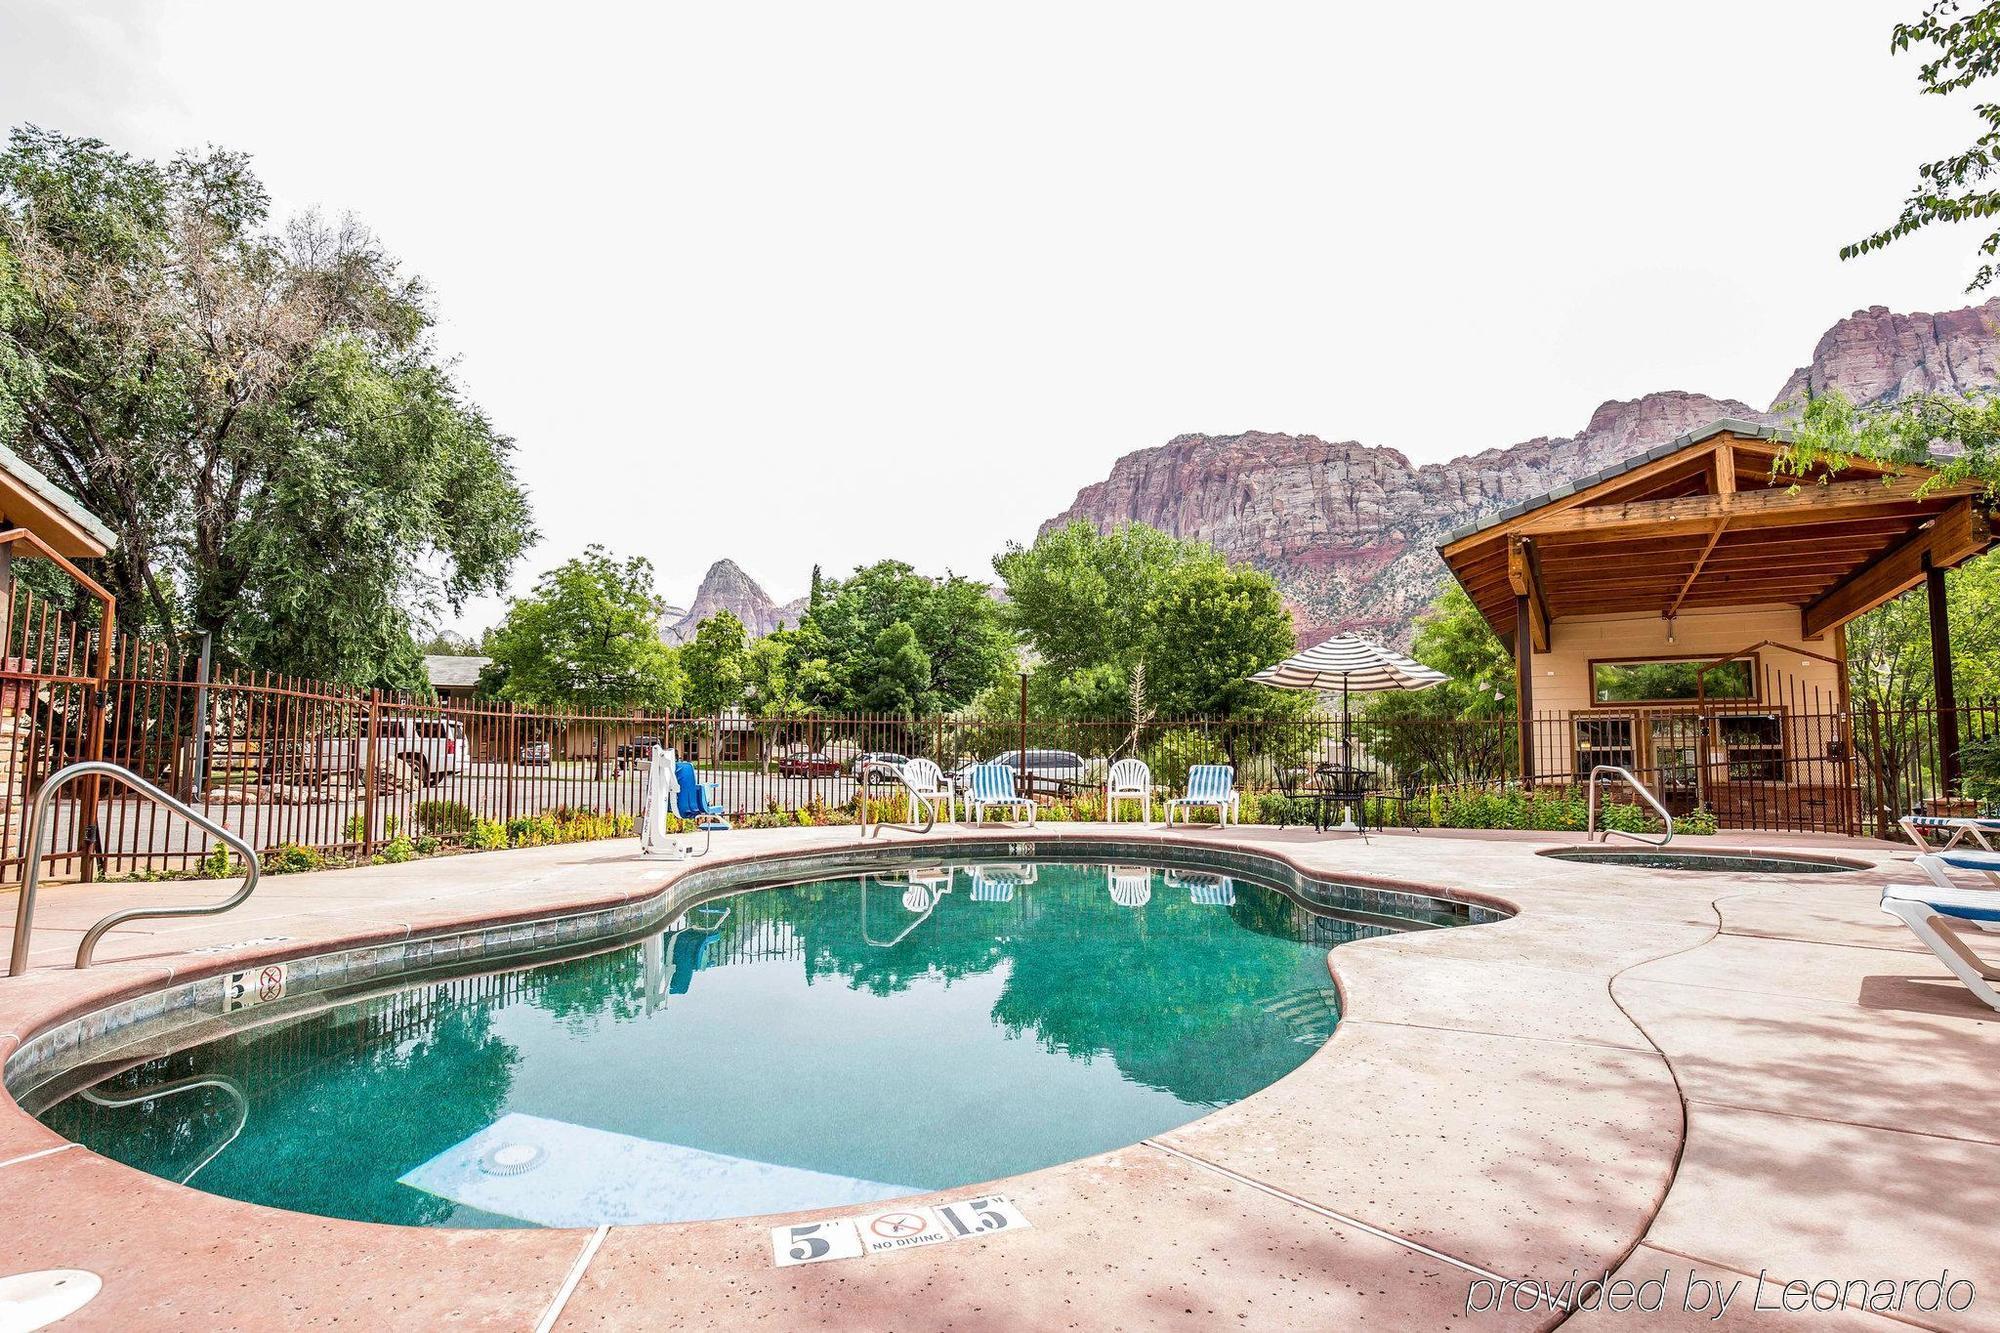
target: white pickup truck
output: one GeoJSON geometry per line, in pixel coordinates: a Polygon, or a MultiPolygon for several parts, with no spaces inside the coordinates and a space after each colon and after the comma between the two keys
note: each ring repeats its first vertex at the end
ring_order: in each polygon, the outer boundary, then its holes
{"type": "MultiPolygon", "coordinates": [[[[448,719],[385,717],[378,723],[375,736],[377,770],[401,770],[408,782],[434,787],[450,774],[465,772],[469,766],[469,746],[462,724],[448,719]]],[[[325,775],[359,773],[367,739],[363,736],[324,737],[315,748],[316,767],[325,775]]]]}

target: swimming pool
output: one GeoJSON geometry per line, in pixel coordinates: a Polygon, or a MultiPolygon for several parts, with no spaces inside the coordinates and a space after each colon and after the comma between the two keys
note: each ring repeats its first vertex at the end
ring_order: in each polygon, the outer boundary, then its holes
{"type": "Polygon", "coordinates": [[[423,1226],[577,1225],[702,1219],[862,1202],[987,1180],[1131,1144],[1252,1094],[1296,1067],[1329,1037],[1339,1017],[1326,950],[1351,939],[1447,922],[1313,905],[1241,873],[1028,860],[937,865],[746,891],[700,904],[654,932],[579,957],[427,982],[267,1021],[135,1065],[39,1110],[45,1124],[111,1158],[220,1195],[327,1216],[423,1226]]]}
{"type": "Polygon", "coordinates": [[[1869,868],[1866,862],[1802,853],[1746,851],[1690,851],[1643,848],[1613,848],[1593,847],[1545,849],[1539,855],[1572,863],[1621,865],[1649,869],[1713,873],[1761,874],[1807,874],[1852,872],[1869,868]]]}

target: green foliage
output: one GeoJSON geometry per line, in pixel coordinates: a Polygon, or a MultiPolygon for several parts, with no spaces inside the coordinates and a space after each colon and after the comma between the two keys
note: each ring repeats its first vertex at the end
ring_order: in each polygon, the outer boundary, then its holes
{"type": "Polygon", "coordinates": [[[482,676],[482,690],[530,707],[566,707],[592,711],[674,707],[681,701],[684,684],[675,653],[659,637],[656,626],[663,607],[654,592],[652,564],[640,556],[621,561],[594,544],[584,554],[543,574],[529,596],[511,601],[504,622],[492,633],[488,651],[494,660],[482,676]]]}
{"type": "Polygon", "coordinates": [[[1176,729],[1165,732],[1149,749],[1148,762],[1155,784],[1177,793],[1185,789],[1189,770],[1195,765],[1229,763],[1221,744],[1211,737],[1192,729],[1176,729]]]}
{"type": "Polygon", "coordinates": [[[300,873],[325,869],[328,863],[324,855],[316,850],[294,843],[286,842],[268,851],[259,859],[263,873],[274,874],[300,873]]]}
{"type": "Polygon", "coordinates": [[[1012,545],[994,561],[1008,594],[1008,619],[1040,659],[1032,689],[1038,710],[1075,718],[1128,716],[1136,680],[1142,679],[1147,708],[1162,717],[1201,715],[1219,717],[1289,716],[1311,708],[1311,700],[1251,684],[1243,678],[1293,651],[1294,630],[1274,583],[1262,572],[1232,565],[1217,551],[1135,523],[1103,535],[1085,521],[1040,536],[1031,547],[1012,545]]]}
{"type": "Polygon", "coordinates": [[[480,818],[475,820],[466,840],[466,846],[480,850],[500,849],[507,846],[507,828],[502,822],[492,819],[480,818]]]}
{"type": "MultiPolygon", "coordinates": [[[[1881,249],[1894,241],[1933,224],[1989,219],[2000,213],[2000,190],[1993,185],[1994,163],[2000,156],[2000,107],[1990,95],[1972,108],[1981,129],[1970,145],[1919,165],[1915,182],[1895,223],[1841,248],[1843,260],[1881,249]]],[[[1891,51],[1901,53],[1917,48],[1926,53],[1918,69],[1918,86],[1924,95],[1947,96],[1979,86],[2000,68],[2000,4],[1978,3],[1968,8],[1959,0],[1932,0],[1914,22],[1898,22],[1892,29],[1891,51]]],[[[1967,291],[1984,289],[1999,271],[1990,257],[2000,252],[2000,231],[1993,231],[1980,244],[1979,251],[1987,257],[1968,284],[1967,291]]]]}
{"type": "Polygon", "coordinates": [[[278,235],[269,230],[269,198],[243,155],[212,149],[163,164],[116,152],[99,142],[26,127],[12,134],[0,168],[0,438],[71,490],[118,534],[118,547],[98,572],[119,601],[121,624],[215,635],[223,660],[361,685],[422,686],[411,627],[498,588],[533,535],[526,498],[512,472],[512,445],[461,392],[432,342],[427,294],[360,224],[303,217],[278,235]]]}
{"type": "Polygon", "coordinates": [[[235,878],[243,873],[240,863],[233,857],[226,844],[217,842],[200,864],[201,877],[211,879],[235,878]]]}
{"type": "Polygon", "coordinates": [[[387,840],[372,857],[372,864],[394,864],[406,862],[416,858],[418,852],[415,844],[408,836],[399,834],[387,840]]]}
{"type": "Polygon", "coordinates": [[[997,605],[983,585],[954,575],[936,581],[895,560],[860,568],[845,582],[819,581],[817,598],[790,641],[788,689],[807,705],[837,713],[869,712],[908,716],[961,711],[1013,667],[1013,647],[997,605]]]}
{"type": "Polygon", "coordinates": [[[430,799],[417,802],[412,812],[413,823],[423,834],[457,840],[469,835],[475,823],[475,815],[469,807],[460,801],[445,799],[430,799]]]}
{"type": "Polygon", "coordinates": [[[749,668],[746,627],[731,613],[723,609],[699,622],[693,639],[680,650],[680,666],[686,682],[683,701],[688,709],[703,714],[715,714],[742,704],[746,696],[749,668]]]}
{"type": "Polygon", "coordinates": [[[560,807],[530,816],[519,817],[508,821],[504,830],[507,845],[513,847],[532,847],[631,836],[635,826],[633,816],[560,807]]]}
{"type": "Polygon", "coordinates": [[[1454,784],[1492,781],[1510,773],[1514,749],[1511,733],[1491,722],[1513,716],[1514,673],[1511,655],[1461,587],[1451,582],[1418,621],[1411,655],[1450,677],[1446,682],[1419,692],[1387,692],[1374,696],[1361,711],[1364,723],[1356,728],[1371,754],[1409,783],[1454,784]]]}

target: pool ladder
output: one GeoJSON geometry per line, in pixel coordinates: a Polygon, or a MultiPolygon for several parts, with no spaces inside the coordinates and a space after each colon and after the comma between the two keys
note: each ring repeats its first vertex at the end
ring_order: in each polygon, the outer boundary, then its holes
{"type": "Polygon", "coordinates": [[[261,873],[257,853],[246,841],[217,822],[128,769],[108,761],[90,760],[69,764],[50,775],[37,794],[26,825],[22,885],[18,902],[8,976],[19,976],[27,970],[37,890],[41,876],[47,811],[58,791],[76,778],[97,775],[118,781],[171,810],[239,852],[246,868],[242,884],[228,899],[215,903],[178,907],[126,909],[106,916],[85,931],[74,964],[80,970],[89,967],[98,941],[108,931],[131,920],[187,917],[220,914],[241,905],[254,891],[261,873]]]}
{"type": "Polygon", "coordinates": [[[1614,833],[1651,846],[1662,847],[1671,842],[1673,835],[1673,819],[1662,803],[1627,768],[1601,764],[1591,770],[1588,787],[1588,805],[1587,840],[1608,841],[1609,836],[1614,833]],[[1599,778],[1606,774],[1617,776],[1633,789],[1663,820],[1666,832],[1656,840],[1643,834],[1607,828],[1600,832],[1597,827],[1599,803],[1599,778]]]}

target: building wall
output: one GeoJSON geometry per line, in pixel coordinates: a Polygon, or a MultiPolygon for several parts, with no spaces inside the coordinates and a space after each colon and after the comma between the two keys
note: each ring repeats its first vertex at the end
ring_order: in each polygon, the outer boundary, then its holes
{"type": "MultiPolygon", "coordinates": [[[[1591,661],[1680,657],[1711,660],[1766,640],[1831,657],[1840,656],[1835,635],[1809,641],[1801,637],[1799,609],[1789,606],[1688,611],[1673,623],[1673,643],[1668,642],[1668,624],[1657,612],[1564,618],[1550,624],[1550,652],[1533,655],[1533,703],[1537,714],[1593,708],[1591,661]]],[[[1794,691],[1814,712],[1838,709],[1841,669],[1833,664],[1768,646],[1759,650],[1761,703],[1789,704],[1794,691]]]]}

